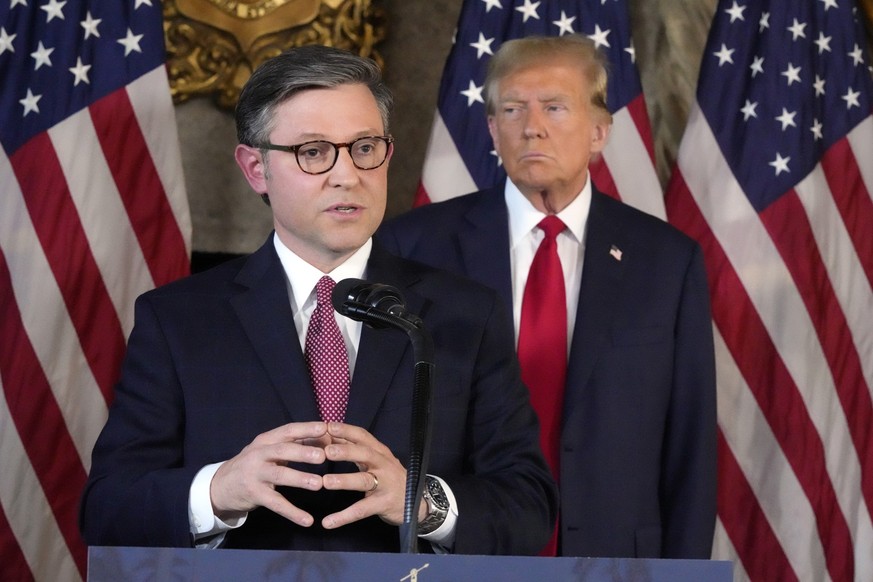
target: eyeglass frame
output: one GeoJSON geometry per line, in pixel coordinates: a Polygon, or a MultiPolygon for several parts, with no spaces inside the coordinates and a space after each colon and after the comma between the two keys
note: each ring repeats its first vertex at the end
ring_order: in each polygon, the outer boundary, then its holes
{"type": "Polygon", "coordinates": [[[288,146],[273,144],[269,142],[256,145],[257,149],[277,151],[294,154],[295,159],[301,171],[310,175],[318,175],[326,173],[332,170],[339,158],[340,148],[344,147],[348,150],[351,161],[356,168],[362,170],[373,170],[382,166],[388,158],[395,139],[392,135],[378,136],[380,135],[369,135],[357,138],[349,142],[341,143],[335,143],[324,139],[314,140],[288,146]],[[311,172],[304,169],[299,158],[298,152],[302,147],[315,143],[327,143],[334,147],[334,159],[328,168],[319,172],[311,172]],[[351,149],[353,145],[359,141],[367,139],[377,139],[383,141],[387,145],[385,156],[379,164],[370,168],[362,168],[356,163],[351,149]]]}

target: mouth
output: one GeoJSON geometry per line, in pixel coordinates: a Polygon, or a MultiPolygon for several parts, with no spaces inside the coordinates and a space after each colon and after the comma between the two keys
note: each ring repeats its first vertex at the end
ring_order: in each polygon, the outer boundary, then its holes
{"type": "Polygon", "coordinates": [[[349,204],[344,204],[340,203],[330,207],[328,210],[331,212],[336,212],[342,214],[351,214],[359,210],[360,210],[360,206],[349,204]]]}

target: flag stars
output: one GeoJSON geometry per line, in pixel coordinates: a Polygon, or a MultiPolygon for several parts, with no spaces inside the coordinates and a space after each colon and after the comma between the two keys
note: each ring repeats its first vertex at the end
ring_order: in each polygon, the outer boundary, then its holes
{"type": "Polygon", "coordinates": [[[846,54],[853,59],[853,64],[857,66],[858,65],[863,63],[863,51],[859,45],[856,42],[854,45],[854,50],[846,54]]]}
{"type": "Polygon", "coordinates": [[[813,135],[815,141],[823,139],[823,125],[818,119],[814,119],[813,125],[809,128],[813,135]]]}
{"type": "Polygon", "coordinates": [[[826,81],[817,75],[813,84],[815,91],[816,97],[821,96],[825,94],[825,85],[826,81]]]}
{"type": "Polygon", "coordinates": [[[765,29],[770,27],[769,23],[769,19],[770,13],[768,12],[763,12],[761,17],[759,20],[759,33],[765,29]]]}
{"type": "Polygon", "coordinates": [[[778,121],[782,124],[782,129],[783,133],[788,127],[796,127],[796,124],[794,120],[797,113],[795,112],[790,112],[784,107],[781,114],[775,118],[778,121]]]}
{"type": "Polygon", "coordinates": [[[749,68],[752,70],[752,78],[756,77],[759,74],[764,74],[763,64],[764,60],[764,57],[757,56],[759,57],[753,57],[753,61],[749,68]]]}
{"type": "Polygon", "coordinates": [[[747,99],[744,105],[741,109],[741,111],[744,117],[744,121],[748,121],[751,116],[757,118],[756,107],[757,109],[758,103],[756,102],[752,103],[747,99]]]}
{"type": "Polygon", "coordinates": [[[468,107],[472,106],[474,103],[479,102],[484,104],[484,100],[482,96],[482,93],[484,86],[477,87],[474,82],[470,79],[468,89],[460,92],[467,98],[468,102],[468,107]]]}
{"type": "Polygon", "coordinates": [[[478,40],[476,43],[472,43],[469,45],[477,50],[477,58],[481,59],[484,54],[493,55],[493,52],[491,48],[491,45],[495,39],[494,38],[486,39],[480,31],[478,40]]]}
{"type": "Polygon", "coordinates": [[[492,150],[488,153],[496,158],[497,163],[498,167],[502,166],[502,159],[496,151],[497,150],[492,150]]]}
{"type": "Polygon", "coordinates": [[[34,59],[34,70],[38,70],[41,66],[45,65],[51,68],[52,64],[50,57],[51,54],[54,50],[54,48],[46,48],[40,40],[36,51],[29,55],[34,59]]]}
{"type": "Polygon", "coordinates": [[[791,160],[790,156],[783,158],[780,153],[777,152],[776,159],[767,164],[775,168],[775,175],[778,176],[783,172],[790,173],[788,166],[788,162],[791,160]]]}
{"type": "Polygon", "coordinates": [[[10,9],[16,7],[14,6],[21,5],[27,7],[27,0],[11,0],[10,9]]]}
{"type": "Polygon", "coordinates": [[[794,17],[792,26],[786,28],[792,33],[792,40],[795,41],[799,38],[806,38],[805,29],[807,25],[806,23],[801,23],[794,17]]]}
{"type": "Polygon", "coordinates": [[[846,94],[840,97],[847,103],[847,110],[849,110],[854,106],[860,107],[859,96],[860,98],[860,91],[853,91],[849,88],[846,94]]]}
{"type": "Polygon", "coordinates": [[[84,39],[87,40],[91,35],[97,38],[101,37],[97,28],[102,21],[102,19],[94,19],[89,10],[86,14],[86,19],[80,22],[80,24],[85,31],[84,39]]]}
{"type": "Polygon", "coordinates": [[[486,13],[490,12],[491,8],[496,8],[502,10],[503,8],[500,0],[482,0],[486,5],[486,13]]]}
{"type": "Polygon", "coordinates": [[[830,43],[833,37],[829,36],[824,36],[824,33],[820,32],[818,38],[813,42],[819,47],[819,56],[825,51],[831,52],[830,43]]]}
{"type": "Polygon", "coordinates": [[[76,66],[68,69],[74,76],[74,86],[78,86],[80,82],[90,84],[88,73],[92,65],[84,65],[82,62],[81,57],[78,56],[76,66]]]}
{"type": "Polygon", "coordinates": [[[576,20],[576,16],[568,17],[565,12],[566,11],[561,10],[561,19],[553,22],[559,29],[559,36],[563,36],[565,34],[573,34],[574,32],[572,24],[576,20]]]}
{"type": "Polygon", "coordinates": [[[24,117],[28,114],[32,112],[39,114],[38,101],[41,99],[42,95],[34,95],[30,89],[28,89],[26,97],[18,102],[23,105],[24,109],[22,117],[24,117]]]}
{"type": "Polygon", "coordinates": [[[539,19],[539,16],[537,12],[537,9],[542,2],[538,2],[532,3],[531,0],[524,0],[524,5],[522,6],[516,7],[516,11],[518,11],[523,14],[523,23],[526,23],[529,18],[539,19]]]}
{"type": "Polygon", "coordinates": [[[3,27],[0,27],[0,55],[4,54],[7,50],[11,53],[15,53],[13,44],[12,44],[18,34],[9,35],[3,27]]]}
{"type": "Polygon", "coordinates": [[[733,64],[732,55],[735,51],[735,49],[728,49],[724,43],[723,43],[720,50],[712,54],[719,59],[719,67],[726,63],[733,64]]]}
{"type": "Polygon", "coordinates": [[[735,0],[731,7],[725,10],[726,13],[730,15],[730,22],[732,23],[737,20],[744,21],[743,13],[747,6],[739,6],[735,0]]]}
{"type": "Polygon", "coordinates": [[[788,63],[788,68],[780,74],[786,77],[788,86],[792,86],[792,83],[796,82],[801,83],[800,75],[801,67],[794,67],[792,63],[788,63]]]}
{"type": "Polygon", "coordinates": [[[632,44],[631,45],[624,49],[624,51],[630,55],[631,61],[633,63],[635,63],[635,49],[632,44]]]}
{"type": "Polygon", "coordinates": [[[134,8],[135,10],[139,8],[140,6],[145,5],[152,7],[153,5],[151,0],[136,0],[134,8]]]}
{"type": "Polygon", "coordinates": [[[838,8],[837,1],[835,0],[818,0],[823,3],[823,7],[825,12],[826,12],[831,8],[838,8]]]}
{"type": "Polygon", "coordinates": [[[596,23],[595,28],[595,32],[587,36],[594,41],[597,48],[603,48],[601,47],[612,48],[608,41],[607,38],[611,31],[611,29],[603,30],[596,23]]]}
{"type": "Polygon", "coordinates": [[[51,22],[56,17],[64,21],[63,9],[67,1],[60,2],[57,0],[49,0],[48,4],[41,6],[41,9],[47,13],[47,22],[51,22]]]}
{"type": "Polygon", "coordinates": [[[124,57],[128,56],[133,51],[142,53],[139,43],[143,36],[142,34],[138,35],[133,34],[130,28],[128,28],[127,33],[125,37],[116,41],[125,47],[124,57]]]}

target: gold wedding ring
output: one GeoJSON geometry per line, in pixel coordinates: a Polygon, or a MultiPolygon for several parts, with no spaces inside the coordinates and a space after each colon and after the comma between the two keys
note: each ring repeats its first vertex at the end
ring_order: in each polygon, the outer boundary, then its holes
{"type": "Polygon", "coordinates": [[[371,492],[376,490],[379,484],[378,477],[377,479],[376,475],[371,472],[367,471],[368,474],[372,476],[373,480],[373,486],[366,492],[371,492]]]}

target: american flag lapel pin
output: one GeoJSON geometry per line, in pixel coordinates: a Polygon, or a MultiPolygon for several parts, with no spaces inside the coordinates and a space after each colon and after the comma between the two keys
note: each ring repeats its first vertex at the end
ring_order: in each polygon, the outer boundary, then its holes
{"type": "Polygon", "coordinates": [[[621,261],[622,259],[622,252],[619,248],[612,244],[609,253],[616,261],[621,261]]]}

